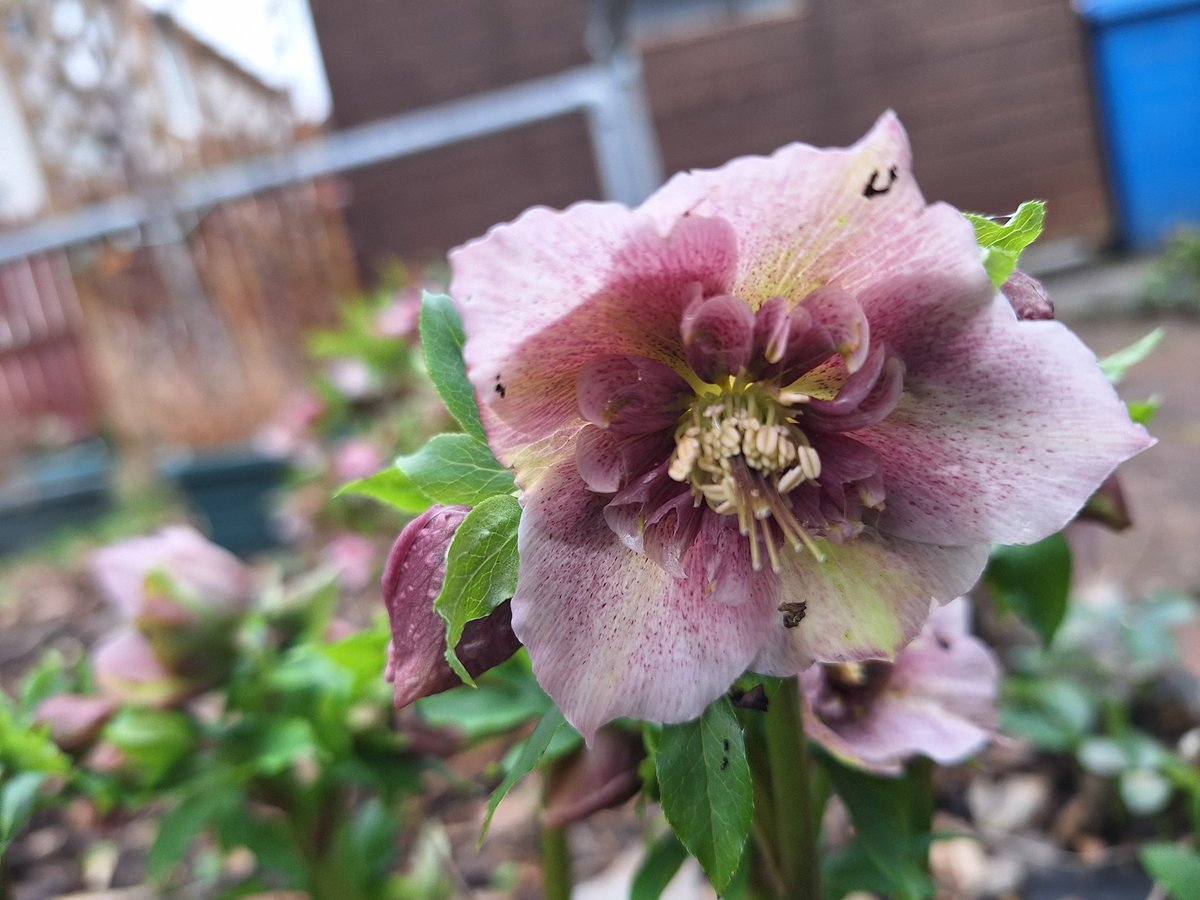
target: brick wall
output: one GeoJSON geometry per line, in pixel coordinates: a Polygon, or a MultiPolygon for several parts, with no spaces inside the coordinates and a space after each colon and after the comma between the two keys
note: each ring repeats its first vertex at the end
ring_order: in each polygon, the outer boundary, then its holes
{"type": "MultiPolygon", "coordinates": [[[[794,139],[822,145],[847,144],[863,134],[882,110],[895,107],[909,129],[916,152],[917,174],[927,197],[986,212],[1009,212],[1021,200],[1040,197],[1049,201],[1048,234],[1102,242],[1109,234],[1110,220],[1088,89],[1083,35],[1067,0],[823,0],[810,0],[803,14],[722,28],[643,46],[647,87],[667,171],[717,165],[735,155],[767,152],[794,139]]],[[[586,63],[582,0],[312,0],[331,84],[337,125],[351,125],[586,63]]],[[[558,206],[599,194],[585,123],[571,117],[354,174],[349,218],[357,247],[368,261],[390,252],[405,255],[442,251],[537,202],[558,206]]]]}

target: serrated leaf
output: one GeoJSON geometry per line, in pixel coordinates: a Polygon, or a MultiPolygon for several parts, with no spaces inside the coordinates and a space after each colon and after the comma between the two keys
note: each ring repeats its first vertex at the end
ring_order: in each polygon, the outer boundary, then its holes
{"type": "Polygon", "coordinates": [[[407,476],[419,491],[437,503],[474,505],[497,494],[512,492],[516,488],[512,474],[495,459],[487,445],[466,434],[442,434],[434,437],[423,447],[414,454],[397,458],[395,466],[407,476]]]}
{"type": "Polygon", "coordinates": [[[465,431],[480,441],[487,441],[480,417],[473,387],[467,377],[462,353],[465,342],[465,334],[461,320],[451,298],[447,295],[424,292],[420,314],[420,333],[428,372],[447,408],[465,431]]]}
{"type": "Polygon", "coordinates": [[[515,762],[489,800],[479,839],[480,845],[485,838],[493,816],[499,804],[515,784],[534,769],[559,729],[566,722],[560,710],[552,706],[544,715],[531,735],[525,742],[515,762]]]}
{"type": "Polygon", "coordinates": [[[1139,852],[1139,857],[1148,874],[1176,900],[1184,900],[1195,896],[1196,888],[1200,883],[1200,855],[1197,851],[1180,845],[1168,843],[1155,843],[1143,846],[1139,852]]]}
{"type": "Polygon", "coordinates": [[[981,249],[983,264],[993,284],[999,289],[1015,270],[1022,252],[1039,237],[1044,227],[1045,205],[1043,201],[1029,201],[1020,205],[1014,214],[1003,223],[988,217],[971,213],[963,213],[975,228],[977,242],[981,249]]]}
{"type": "Polygon", "coordinates": [[[1039,634],[1045,646],[1050,644],[1066,613],[1070,588],[1072,563],[1069,545],[1060,533],[1034,544],[1018,546],[1001,546],[994,549],[984,576],[984,582],[992,596],[1002,607],[1016,614],[1039,634]]]}
{"type": "Polygon", "coordinates": [[[1146,359],[1157,347],[1165,335],[1165,330],[1161,327],[1157,327],[1143,337],[1126,347],[1107,356],[1099,362],[1099,366],[1111,383],[1117,384],[1125,378],[1130,368],[1146,359]]]}
{"type": "Polygon", "coordinates": [[[750,829],[753,812],[753,795],[742,730],[728,698],[722,698],[709,706],[700,718],[692,722],[664,727],[657,755],[657,773],[664,814],[682,844],[700,863],[715,890],[720,894],[727,887],[737,870],[750,829]]]}
{"type": "Polygon", "coordinates": [[[658,900],[688,856],[687,851],[674,834],[669,831],[656,841],[646,854],[633,880],[630,893],[630,900],[658,900]]]}
{"type": "Polygon", "coordinates": [[[337,490],[334,496],[353,495],[366,496],[391,506],[407,514],[414,515],[424,511],[432,504],[431,499],[424,495],[404,472],[392,466],[373,475],[347,483],[337,490]]]}
{"type": "Polygon", "coordinates": [[[434,602],[434,608],[447,624],[445,659],[464,682],[474,685],[473,680],[454,652],[467,623],[487,616],[499,605],[512,597],[516,589],[518,569],[517,530],[521,515],[521,506],[511,495],[500,494],[482,501],[468,513],[456,531],[447,550],[445,574],[441,590],[434,602]]]}

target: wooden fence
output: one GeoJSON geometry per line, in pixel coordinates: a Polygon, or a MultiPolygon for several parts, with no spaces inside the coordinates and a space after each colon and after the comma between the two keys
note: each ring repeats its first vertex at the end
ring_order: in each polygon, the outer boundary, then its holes
{"type": "Polygon", "coordinates": [[[203,213],[175,217],[129,235],[54,250],[0,265],[0,457],[45,441],[86,436],[103,427],[125,446],[201,448],[249,438],[304,376],[304,333],[334,319],[337,300],[358,290],[355,263],[342,224],[338,185],[327,180],[304,182],[221,204],[203,213]]]}

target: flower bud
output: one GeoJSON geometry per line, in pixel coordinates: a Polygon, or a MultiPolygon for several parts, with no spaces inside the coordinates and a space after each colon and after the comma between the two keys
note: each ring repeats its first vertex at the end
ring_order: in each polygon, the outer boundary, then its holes
{"type": "Polygon", "coordinates": [[[598,731],[591,745],[580,749],[554,766],[550,773],[542,817],[545,827],[561,827],[583,819],[599,810],[617,806],[634,796],[640,788],[639,765],[645,754],[641,736],[607,726],[598,731]]]}
{"type": "MultiPolygon", "coordinates": [[[[394,684],[396,707],[404,706],[419,698],[455,687],[462,682],[445,661],[446,622],[432,609],[445,577],[446,554],[454,534],[470,509],[464,506],[434,506],[407,524],[390,552],[381,585],[393,633],[385,677],[394,684]]],[[[473,677],[507,660],[521,645],[511,629],[511,614],[507,601],[485,618],[468,623],[456,650],[459,659],[473,677]]]]}
{"type": "Polygon", "coordinates": [[[1002,292],[1011,304],[1019,319],[1024,320],[1054,320],[1055,314],[1053,303],[1041,282],[1020,270],[1015,270],[1001,288],[1002,292]]]}

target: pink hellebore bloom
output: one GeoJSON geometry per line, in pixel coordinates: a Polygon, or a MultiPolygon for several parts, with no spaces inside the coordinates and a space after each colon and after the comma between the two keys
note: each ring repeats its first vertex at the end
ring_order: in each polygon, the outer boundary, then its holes
{"type": "Polygon", "coordinates": [[[151,618],[180,623],[194,618],[200,608],[232,613],[244,608],[251,601],[254,586],[251,570],[235,556],[210,541],[190,526],[175,525],[165,527],[155,534],[126,540],[96,550],[89,559],[92,575],[107,598],[126,619],[151,618]]]}
{"type": "Polygon", "coordinates": [[[1055,321],[1022,321],[984,273],[972,226],[953,207],[926,204],[913,178],[908,138],[889,113],[853,148],[828,150],[793,144],[766,158],[742,158],[718,170],[679,174],[634,211],[612,203],[582,203],[560,213],[539,207],[452,253],[452,287],[466,330],[465,356],[492,449],[515,473],[523,494],[519,586],[512,603],[514,629],[530,653],[536,675],[575,727],[588,737],[603,723],[623,715],[673,723],[695,717],[744,670],[790,677],[813,663],[888,658],[918,633],[933,600],[946,603],[976,582],[993,542],[1030,543],[1062,528],[1114,466],[1149,445],[1077,337],[1055,321]]]}
{"type": "Polygon", "coordinates": [[[808,735],[835,755],[857,766],[881,773],[899,773],[908,759],[920,753],[942,764],[959,763],[986,744],[994,729],[1000,670],[988,648],[967,631],[967,601],[960,599],[935,609],[917,638],[898,653],[894,663],[872,661],[811,667],[800,676],[808,735]]]}
{"type": "MultiPolygon", "coordinates": [[[[445,691],[463,683],[445,660],[446,623],[432,607],[444,580],[447,550],[457,528],[470,509],[465,506],[434,506],[407,524],[389,554],[381,584],[392,632],[385,678],[394,684],[394,705],[399,708],[425,696],[445,691]]],[[[510,608],[506,602],[485,618],[468,623],[455,652],[472,678],[510,658],[520,646],[510,626],[510,608]]]]}

